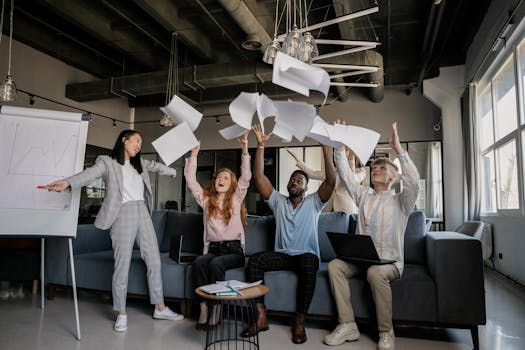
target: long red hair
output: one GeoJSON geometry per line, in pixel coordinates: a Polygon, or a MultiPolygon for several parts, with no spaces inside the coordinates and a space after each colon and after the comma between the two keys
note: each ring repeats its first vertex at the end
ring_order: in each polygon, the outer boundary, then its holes
{"type": "MultiPolygon", "coordinates": [[[[228,168],[221,168],[214,173],[210,181],[204,189],[204,195],[208,197],[208,215],[211,217],[216,217],[221,214],[226,223],[229,224],[233,211],[233,196],[236,190],[238,184],[236,175],[228,168]],[[222,210],[219,206],[218,201],[218,194],[215,187],[215,182],[218,175],[223,172],[227,172],[230,176],[231,180],[231,186],[225,194],[222,210]]],[[[243,200],[240,210],[241,221],[244,228],[248,226],[247,211],[243,200]]]]}

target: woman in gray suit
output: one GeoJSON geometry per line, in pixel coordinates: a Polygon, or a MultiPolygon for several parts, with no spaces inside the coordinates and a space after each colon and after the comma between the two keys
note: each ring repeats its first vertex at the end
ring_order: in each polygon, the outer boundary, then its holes
{"type": "Polygon", "coordinates": [[[152,204],[151,188],[148,171],[157,172],[163,175],[176,176],[176,170],[157,162],[141,159],[141,152],[142,140],[140,134],[133,130],[125,130],[120,133],[109,156],[99,156],[93,166],[71,177],[51,183],[47,187],[49,191],[62,192],[68,187],[77,188],[85,186],[102,177],[106,185],[106,192],[105,197],[94,223],[97,228],[104,229],[110,228],[110,232],[114,254],[114,270],[112,282],[113,307],[118,313],[113,330],[121,332],[127,330],[126,300],[128,280],[128,275],[133,247],[135,240],[139,243],[141,255],[147,267],[147,272],[150,300],[155,306],[153,317],[157,319],[182,320],[183,316],[174,312],[164,305],[160,257],[156,236],[150,216],[152,204]]]}

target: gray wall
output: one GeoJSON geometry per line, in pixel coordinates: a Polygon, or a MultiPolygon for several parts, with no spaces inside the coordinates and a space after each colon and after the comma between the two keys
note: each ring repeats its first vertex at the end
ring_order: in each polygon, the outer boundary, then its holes
{"type": "MultiPolygon", "coordinates": [[[[495,266],[497,270],[522,284],[525,284],[525,256],[522,251],[525,246],[525,218],[521,216],[498,216],[482,217],[483,222],[492,223],[493,241],[495,256],[495,266]],[[498,258],[500,253],[503,258],[498,258]]],[[[494,58],[499,52],[487,54],[490,50],[495,39],[508,17],[509,12],[518,4],[520,0],[499,0],[492,2],[477,34],[467,53],[466,72],[465,76],[466,82],[480,78],[488,69],[494,58]]],[[[514,28],[517,35],[524,25],[517,25],[524,18],[525,6],[523,2],[514,17],[514,28]]],[[[511,37],[507,46],[511,47],[515,38],[511,37]]]]}
{"type": "MultiPolygon", "coordinates": [[[[373,103],[358,93],[352,91],[348,100],[344,102],[336,101],[330,105],[323,106],[319,114],[327,121],[341,119],[351,124],[368,128],[375,130],[381,134],[380,142],[385,142],[391,134],[391,123],[397,120],[401,141],[422,141],[441,140],[441,132],[435,132],[433,128],[434,124],[440,121],[441,112],[418,91],[414,91],[410,96],[406,95],[401,88],[386,88],[384,101],[380,103],[373,103]]],[[[223,149],[238,148],[236,140],[228,141],[224,140],[217,131],[233,124],[229,116],[220,116],[220,123],[216,123],[216,118],[205,116],[195,133],[197,138],[201,140],[201,146],[202,150],[211,149],[223,149]]],[[[153,123],[136,124],[136,129],[140,131],[143,137],[145,152],[153,151],[151,141],[163,134],[167,130],[160,127],[157,121],[162,117],[159,108],[136,108],[135,115],[135,121],[155,120],[153,123]]],[[[318,144],[313,140],[306,138],[302,144],[294,138],[293,142],[287,145],[313,145],[318,144]]],[[[272,137],[268,143],[270,147],[284,145],[278,137],[272,137]]],[[[256,143],[255,137],[251,134],[249,142],[250,147],[255,147],[256,143]]],[[[274,123],[270,120],[265,125],[270,131],[274,123]]]]}
{"type": "MultiPolygon", "coordinates": [[[[11,72],[18,89],[39,95],[55,101],[97,113],[128,122],[132,112],[125,101],[119,98],[83,103],[78,103],[65,97],[65,88],[66,84],[93,80],[95,77],[68,65],[18,42],[13,41],[12,63],[11,72]]],[[[108,148],[112,148],[119,131],[129,127],[129,123],[117,123],[117,128],[113,128],[111,120],[93,116],[93,120],[89,124],[87,143],[93,145],[108,148]]],[[[74,109],[63,106],[37,98],[35,98],[35,104],[31,106],[27,95],[19,92],[15,101],[1,104],[65,111],[79,111],[74,109]]],[[[7,74],[8,51],[9,37],[3,36],[0,48],[0,79],[4,79],[7,74]]]]}

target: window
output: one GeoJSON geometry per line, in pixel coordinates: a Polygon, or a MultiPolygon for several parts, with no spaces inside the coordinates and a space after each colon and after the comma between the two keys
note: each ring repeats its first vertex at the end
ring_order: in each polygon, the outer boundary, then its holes
{"type": "Polygon", "coordinates": [[[519,215],[523,206],[521,196],[522,191],[520,177],[523,172],[520,158],[525,151],[522,141],[525,134],[523,119],[520,115],[520,101],[523,106],[523,86],[525,82],[525,53],[524,49],[525,41],[522,41],[504,61],[500,66],[496,67],[495,73],[489,73],[484,79],[485,83],[478,89],[477,104],[481,159],[481,210],[482,214],[498,213],[519,215]]]}

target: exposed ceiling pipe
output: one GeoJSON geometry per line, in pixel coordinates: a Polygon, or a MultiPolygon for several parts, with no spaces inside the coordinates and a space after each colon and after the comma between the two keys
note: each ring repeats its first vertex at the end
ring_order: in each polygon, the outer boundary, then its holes
{"type": "MultiPolygon", "coordinates": [[[[424,59],[423,64],[421,68],[418,81],[418,86],[422,92],[423,86],[422,82],[424,78],[429,64],[432,57],[435,45],[440,28],[443,17],[444,11],[446,4],[446,0],[433,1],[432,8],[439,6],[438,12],[433,26],[431,40],[428,46],[428,48],[424,54],[424,59]]],[[[429,26],[432,22],[432,18],[429,18],[429,26]]],[[[432,9],[431,11],[431,17],[432,15],[432,9]]]]}
{"type": "Polygon", "coordinates": [[[243,0],[218,0],[221,4],[244,31],[247,35],[247,40],[242,44],[243,48],[250,50],[260,50],[262,53],[270,43],[272,39],[245,3],[243,0]]]}

